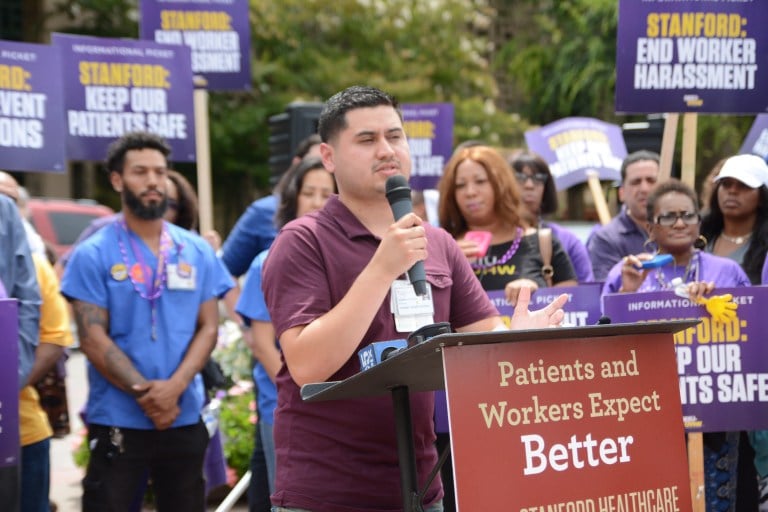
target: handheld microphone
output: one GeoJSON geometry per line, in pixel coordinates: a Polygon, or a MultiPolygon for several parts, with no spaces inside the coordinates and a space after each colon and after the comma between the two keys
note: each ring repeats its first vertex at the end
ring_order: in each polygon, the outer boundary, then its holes
{"type": "MultiPolygon", "coordinates": [[[[405,177],[401,175],[395,175],[388,178],[386,182],[386,195],[392,209],[395,221],[412,212],[411,190],[405,177]]],[[[423,262],[418,260],[408,271],[407,274],[417,296],[423,296],[427,295],[426,282],[426,277],[423,262]]]]}

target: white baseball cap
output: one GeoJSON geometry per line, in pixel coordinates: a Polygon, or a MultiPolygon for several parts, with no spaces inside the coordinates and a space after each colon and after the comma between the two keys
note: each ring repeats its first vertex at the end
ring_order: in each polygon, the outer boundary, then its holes
{"type": "Polygon", "coordinates": [[[730,157],[725,162],[714,181],[717,182],[725,178],[733,178],[754,189],[764,185],[768,185],[768,163],[762,158],[756,155],[750,154],[743,154],[730,157]]]}

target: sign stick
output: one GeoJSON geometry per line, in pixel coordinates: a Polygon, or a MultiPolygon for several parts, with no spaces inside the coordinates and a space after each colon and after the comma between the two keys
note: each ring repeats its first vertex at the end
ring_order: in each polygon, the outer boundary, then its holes
{"type": "Polygon", "coordinates": [[[601,186],[597,171],[593,170],[586,171],[586,173],[588,180],[588,185],[596,207],[599,219],[602,225],[606,225],[611,220],[611,216],[607,204],[603,190],[601,186]]]}
{"type": "Polygon", "coordinates": [[[660,165],[659,182],[665,181],[671,177],[672,164],[674,156],[674,150],[676,142],[676,137],[679,118],[679,113],[667,113],[665,119],[660,158],[660,165]]]}
{"type": "Polygon", "coordinates": [[[212,212],[211,158],[210,153],[210,142],[208,118],[208,100],[207,81],[202,76],[194,76],[194,83],[195,87],[194,94],[194,106],[196,153],[197,182],[200,220],[199,226],[201,234],[213,229],[212,212]]]}
{"type": "MultiPolygon", "coordinates": [[[[705,512],[705,497],[704,486],[705,482],[703,454],[703,433],[688,433],[688,450],[689,472],[693,510],[695,512],[705,512]]],[[[684,113],[683,118],[681,181],[695,189],[695,172],[697,121],[697,113],[684,113]]]]}
{"type": "Polygon", "coordinates": [[[692,510],[695,512],[705,512],[704,462],[703,457],[703,434],[699,432],[688,433],[687,445],[689,468],[690,487],[692,503],[692,510]]]}
{"type": "Polygon", "coordinates": [[[685,113],[683,116],[683,137],[682,153],[681,176],[681,181],[686,184],[695,189],[696,150],[697,130],[697,113],[685,113]]]}

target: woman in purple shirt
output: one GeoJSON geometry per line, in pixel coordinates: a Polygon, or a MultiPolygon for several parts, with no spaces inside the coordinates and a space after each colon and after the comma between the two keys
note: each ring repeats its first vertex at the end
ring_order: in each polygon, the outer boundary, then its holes
{"type": "Polygon", "coordinates": [[[695,193],[691,188],[677,180],[672,179],[656,187],[647,202],[649,225],[649,245],[656,245],[659,254],[671,254],[674,259],[670,265],[649,269],[639,269],[641,263],[652,258],[652,254],[627,255],[611,269],[604,284],[603,293],[648,292],[674,289],[672,282],[676,277],[686,284],[690,297],[702,297],[720,287],[750,286],[750,281],[739,265],[731,260],[701,251],[705,243],[699,236],[701,218],[695,193]]]}
{"type": "MultiPolygon", "coordinates": [[[[603,288],[603,295],[610,293],[648,292],[676,289],[678,280],[692,299],[705,296],[720,288],[729,287],[750,286],[749,279],[738,263],[730,259],[714,255],[701,250],[706,244],[699,235],[701,218],[695,192],[685,184],[673,179],[658,185],[648,198],[649,240],[657,246],[659,254],[671,254],[674,261],[665,266],[649,269],[638,269],[641,262],[651,259],[651,254],[628,255],[610,270],[603,288]]],[[[746,501],[736,486],[738,457],[739,432],[709,432],[704,434],[705,484],[706,511],[729,510],[756,510],[756,508],[743,508],[746,501]],[[738,492],[740,500],[735,499],[738,492]]]]}
{"type": "Polygon", "coordinates": [[[558,200],[556,186],[548,164],[538,155],[525,151],[513,154],[509,159],[509,163],[513,170],[521,190],[521,199],[528,212],[527,219],[531,225],[541,228],[550,228],[567,253],[573,266],[578,282],[583,283],[595,281],[591,261],[586,247],[574,233],[559,225],[542,219],[542,216],[554,213],[558,210],[558,200]]]}

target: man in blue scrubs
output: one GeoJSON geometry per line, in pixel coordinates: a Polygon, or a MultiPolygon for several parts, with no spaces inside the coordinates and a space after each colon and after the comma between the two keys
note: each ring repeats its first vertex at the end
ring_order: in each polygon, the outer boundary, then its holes
{"type": "Polygon", "coordinates": [[[76,247],[64,274],[61,292],[72,302],[79,333],[81,349],[88,359],[89,393],[86,412],[91,450],[89,464],[83,483],[83,511],[127,511],[148,469],[158,510],[205,511],[203,461],[209,435],[200,417],[204,397],[200,372],[215,345],[218,326],[217,299],[233,285],[230,277],[216,258],[210,245],[196,234],[164,221],[169,148],[163,139],[145,132],[130,132],[111,144],[106,163],[112,187],[121,195],[123,216],[76,247]]]}

